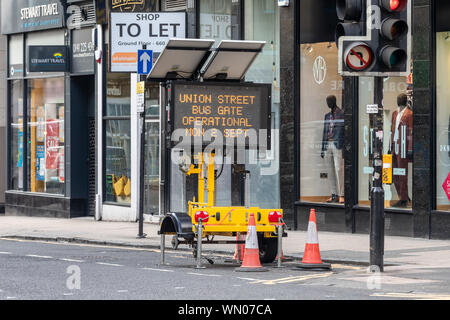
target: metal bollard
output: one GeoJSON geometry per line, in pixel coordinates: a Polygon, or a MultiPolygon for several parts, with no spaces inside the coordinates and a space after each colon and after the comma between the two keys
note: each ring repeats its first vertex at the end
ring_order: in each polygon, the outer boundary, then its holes
{"type": "Polygon", "coordinates": [[[161,236],[160,248],[161,252],[160,263],[161,265],[165,265],[165,234],[162,233],[161,236]]]}
{"type": "MultiPolygon", "coordinates": [[[[238,242],[237,244],[237,262],[240,263],[241,261],[241,246],[238,242]]],[[[239,242],[241,238],[241,235],[239,231],[237,234],[237,241],[239,242]]]]}
{"type": "Polygon", "coordinates": [[[203,238],[202,231],[203,227],[202,226],[202,219],[199,219],[197,230],[197,264],[196,269],[204,269],[206,268],[201,265],[202,245],[202,236],[203,238]]]}
{"type": "Polygon", "coordinates": [[[277,268],[282,268],[282,242],[283,230],[283,226],[280,221],[280,223],[277,227],[278,241],[278,248],[277,252],[278,256],[277,263],[277,268]]]}

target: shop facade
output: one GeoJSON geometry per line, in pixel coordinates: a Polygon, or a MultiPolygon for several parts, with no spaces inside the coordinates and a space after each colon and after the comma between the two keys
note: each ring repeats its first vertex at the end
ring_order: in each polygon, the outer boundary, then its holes
{"type": "MultiPolygon", "coordinates": [[[[7,38],[7,63],[9,71],[7,78],[7,112],[8,125],[6,215],[19,215],[62,217],[94,216],[98,219],[113,221],[136,221],[138,217],[139,191],[140,126],[136,97],[138,77],[135,70],[136,60],[127,50],[136,51],[142,44],[126,38],[139,38],[138,32],[150,24],[139,25],[138,19],[151,19],[157,15],[161,22],[150,29],[149,45],[154,40],[160,47],[153,50],[155,60],[168,37],[216,39],[216,45],[222,40],[265,40],[268,44],[248,74],[248,81],[273,84],[273,127],[278,128],[280,120],[280,20],[279,9],[276,2],[251,0],[239,1],[226,0],[206,1],[160,1],[150,0],[131,4],[127,1],[78,1],[2,0],[2,10],[18,16],[9,24],[2,24],[2,32],[7,38]],[[45,59],[46,50],[55,50],[67,61],[61,69],[52,69],[47,66],[31,66],[32,61],[45,59]],[[45,50],[38,51],[38,44],[45,50]]],[[[170,204],[164,203],[164,188],[160,176],[161,165],[160,134],[160,90],[158,84],[148,84],[145,89],[145,123],[146,127],[144,209],[146,221],[157,221],[165,208],[174,211],[184,210],[194,195],[192,182],[175,167],[171,175],[170,204]]],[[[264,207],[280,207],[279,146],[275,139],[271,151],[257,156],[247,168],[252,171],[252,204],[264,207]]],[[[231,166],[224,166],[217,196],[218,205],[242,204],[242,182],[232,173],[231,166]]]]}
{"type": "MultiPolygon", "coordinates": [[[[88,193],[86,188],[89,184],[89,120],[94,116],[95,78],[93,60],[91,65],[79,61],[89,56],[89,50],[80,54],[77,50],[80,46],[89,47],[84,40],[80,43],[80,34],[86,31],[82,29],[95,24],[95,16],[87,15],[83,18],[66,15],[67,3],[59,1],[25,0],[21,1],[8,1],[2,1],[2,33],[7,36],[7,113],[7,145],[5,154],[8,160],[6,173],[7,189],[5,196],[6,214],[72,218],[86,215],[88,205],[88,193]],[[67,27],[67,17],[80,22],[78,31],[67,27]]],[[[87,12],[94,7],[92,3],[85,2],[87,12]]],[[[89,30],[89,37],[83,36],[90,44],[91,34],[89,30]]]]}
{"type": "MultiPolygon", "coordinates": [[[[282,207],[289,228],[306,230],[310,209],[316,209],[319,230],[367,234],[369,226],[371,174],[372,130],[365,109],[373,100],[374,83],[372,78],[341,77],[337,71],[337,50],[334,37],[337,20],[334,0],[312,0],[292,1],[286,6],[279,6],[277,1],[267,0],[163,1],[149,0],[135,5],[125,1],[54,1],[47,11],[56,15],[39,18],[50,21],[22,29],[25,23],[11,23],[1,32],[7,36],[7,171],[6,214],[72,217],[90,215],[102,220],[133,221],[138,220],[138,194],[140,127],[136,97],[138,75],[122,64],[134,64],[137,60],[116,48],[118,36],[127,32],[130,37],[137,37],[138,27],[126,14],[159,13],[170,28],[158,26],[159,34],[153,33],[159,44],[177,30],[177,37],[222,40],[265,40],[267,45],[247,74],[246,81],[272,84],[272,126],[275,130],[270,151],[248,160],[251,173],[251,204],[264,208],[282,207]],[[68,67],[61,71],[30,71],[30,53],[36,45],[57,47],[70,56],[68,67]],[[184,15],[176,21],[171,13],[184,15]]],[[[447,22],[450,9],[446,1],[413,1],[413,55],[410,78],[387,78],[384,83],[384,153],[393,155],[394,175],[393,184],[385,186],[386,232],[391,235],[431,238],[450,238],[450,171],[448,73],[450,26],[447,22]]],[[[195,185],[173,165],[170,177],[170,198],[164,195],[166,181],[161,180],[160,119],[160,93],[158,85],[148,83],[146,87],[145,120],[146,125],[144,210],[146,221],[157,221],[164,210],[185,211],[189,200],[194,196],[195,185]]],[[[224,166],[218,182],[217,205],[239,205],[243,204],[242,179],[228,166],[224,166]]],[[[40,0],[2,1],[2,11],[11,2],[10,13],[41,5],[40,0]]]]}
{"type": "MultiPolygon", "coordinates": [[[[373,132],[365,106],[373,103],[374,82],[372,78],[341,77],[337,72],[337,51],[334,34],[337,19],[334,1],[300,1],[295,9],[297,37],[295,41],[296,75],[295,87],[299,90],[295,98],[296,130],[295,170],[296,210],[294,225],[301,230],[306,228],[310,209],[316,209],[319,229],[326,231],[368,233],[370,216],[370,192],[373,170],[371,166],[373,132]]],[[[411,63],[411,77],[387,77],[384,82],[384,131],[383,152],[393,157],[393,184],[384,185],[385,196],[386,233],[392,235],[431,238],[450,238],[449,189],[449,133],[448,120],[450,109],[447,98],[448,90],[448,21],[449,6],[446,1],[413,1],[413,23],[412,27],[413,57],[411,63]]]]}
{"type": "MultiPolygon", "coordinates": [[[[103,154],[103,161],[97,160],[97,167],[103,166],[104,177],[97,176],[98,197],[103,197],[101,208],[97,208],[97,214],[106,220],[135,221],[138,217],[139,196],[138,191],[139,163],[140,127],[135,94],[139,79],[134,70],[122,66],[117,58],[121,53],[115,47],[120,32],[115,21],[122,21],[124,30],[131,26],[131,33],[138,32],[138,28],[130,25],[140,23],[130,20],[144,12],[159,12],[160,21],[171,27],[168,32],[177,33],[167,36],[155,33],[155,23],[152,28],[155,39],[151,38],[152,45],[165,42],[169,37],[188,38],[215,39],[217,46],[221,40],[265,40],[268,44],[248,73],[246,80],[261,83],[272,83],[273,93],[272,118],[275,129],[279,124],[280,111],[279,54],[280,47],[279,34],[279,15],[277,3],[273,1],[234,1],[228,0],[202,1],[146,1],[148,8],[134,7],[110,7],[109,17],[103,26],[104,50],[104,61],[107,61],[102,70],[106,84],[105,103],[97,103],[97,114],[103,114],[103,120],[97,122],[97,128],[103,126],[103,130],[97,129],[97,134],[103,131],[103,137],[97,136],[97,154],[103,154]],[[127,17],[124,12],[131,13],[127,17]]],[[[176,165],[170,162],[170,175],[167,180],[162,180],[160,174],[162,165],[160,143],[160,90],[158,84],[147,83],[145,108],[146,120],[145,162],[144,213],[145,221],[159,221],[159,217],[165,211],[180,212],[187,210],[188,202],[194,198],[196,188],[194,179],[185,176],[176,165]]],[[[260,155],[258,159],[248,159],[249,164],[247,168],[252,172],[251,200],[252,204],[268,208],[280,206],[278,145],[275,139],[271,151],[260,155]]],[[[231,165],[224,165],[218,178],[216,203],[223,206],[240,205],[242,202],[243,184],[239,175],[232,172],[231,165]]],[[[153,49],[154,60],[158,58],[161,48],[146,48],[153,49]]],[[[147,25],[140,25],[140,30],[146,30],[147,25]]],[[[158,30],[165,29],[159,24],[158,30]]],[[[146,19],[152,18],[146,14],[146,19]]]]}

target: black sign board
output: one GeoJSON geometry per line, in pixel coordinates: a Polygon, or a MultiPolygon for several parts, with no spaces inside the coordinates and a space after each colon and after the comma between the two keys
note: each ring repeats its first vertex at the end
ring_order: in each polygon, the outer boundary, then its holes
{"type": "Polygon", "coordinates": [[[74,30],[72,32],[72,40],[71,63],[72,67],[71,68],[71,73],[94,73],[95,59],[95,53],[94,44],[92,40],[92,28],[86,28],[88,29],[74,30]]]}
{"type": "Polygon", "coordinates": [[[68,51],[67,47],[63,46],[28,46],[28,72],[67,72],[69,64],[68,63],[68,51]]]}
{"type": "Polygon", "coordinates": [[[182,141],[197,143],[195,139],[202,138],[202,145],[208,145],[218,137],[223,137],[223,145],[236,145],[240,141],[244,141],[247,148],[257,148],[262,145],[270,149],[271,127],[271,84],[263,84],[239,83],[234,84],[226,83],[171,83],[171,104],[172,134],[181,140],[171,142],[178,144],[182,141]],[[252,141],[250,137],[258,139],[252,141]]]}
{"type": "Polygon", "coordinates": [[[148,12],[157,11],[157,0],[107,0],[109,12],[126,12],[130,13],[137,12],[148,12]]]}
{"type": "Polygon", "coordinates": [[[5,34],[24,33],[33,31],[58,28],[63,28],[65,21],[64,7],[59,0],[0,0],[1,10],[1,32],[5,34]]]}

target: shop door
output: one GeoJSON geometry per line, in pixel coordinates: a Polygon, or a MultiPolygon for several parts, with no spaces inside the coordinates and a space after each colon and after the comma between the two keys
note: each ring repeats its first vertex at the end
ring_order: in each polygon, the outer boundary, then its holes
{"type": "Polygon", "coordinates": [[[92,74],[88,76],[75,76],[71,78],[71,133],[72,137],[71,141],[72,153],[72,157],[77,165],[71,167],[72,177],[71,189],[72,197],[85,200],[85,211],[87,216],[95,216],[96,172],[96,137],[95,114],[95,78],[92,74]]]}

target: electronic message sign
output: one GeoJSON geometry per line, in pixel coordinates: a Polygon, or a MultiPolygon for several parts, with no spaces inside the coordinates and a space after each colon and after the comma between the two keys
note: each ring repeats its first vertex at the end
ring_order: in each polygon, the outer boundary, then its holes
{"type": "Polygon", "coordinates": [[[265,146],[270,150],[271,126],[271,84],[223,83],[173,83],[170,87],[171,93],[171,114],[172,132],[176,131],[175,136],[181,140],[195,142],[203,139],[202,146],[222,138],[224,145],[237,145],[245,140],[245,148],[255,148],[265,146]]]}

